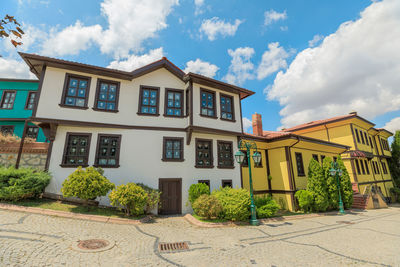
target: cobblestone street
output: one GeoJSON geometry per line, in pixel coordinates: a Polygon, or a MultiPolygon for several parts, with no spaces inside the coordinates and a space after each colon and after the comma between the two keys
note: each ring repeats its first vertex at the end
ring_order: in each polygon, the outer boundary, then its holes
{"type": "Polygon", "coordinates": [[[394,207],[388,209],[356,212],[342,216],[329,216],[282,222],[269,223],[256,227],[199,228],[191,225],[181,217],[158,218],[152,223],[136,225],[125,225],[111,224],[0,210],[0,266],[341,266],[345,265],[368,266],[400,266],[400,208],[394,207]],[[82,252],[75,249],[77,242],[86,239],[105,239],[111,243],[111,248],[101,252],[82,252]],[[158,242],[184,242],[188,242],[189,250],[171,253],[158,252],[158,242]]]}

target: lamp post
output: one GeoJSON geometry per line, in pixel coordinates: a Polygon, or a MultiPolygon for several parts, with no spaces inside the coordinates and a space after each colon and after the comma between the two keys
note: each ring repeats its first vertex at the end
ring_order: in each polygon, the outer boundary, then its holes
{"type": "Polygon", "coordinates": [[[260,152],[257,151],[257,146],[256,146],[255,142],[244,142],[240,139],[238,145],[239,151],[235,153],[235,158],[238,163],[241,164],[243,163],[245,155],[240,149],[246,149],[249,173],[249,179],[250,191],[251,203],[250,207],[251,213],[250,224],[255,226],[260,224],[259,223],[256,217],[256,210],[254,202],[253,189],[252,177],[251,168],[250,153],[250,149],[254,149],[256,150],[253,154],[252,156],[256,166],[258,166],[261,160],[261,156],[260,152]]]}
{"type": "Polygon", "coordinates": [[[339,196],[339,210],[340,214],[345,214],[342,198],[341,196],[340,183],[339,177],[343,176],[342,175],[342,171],[339,167],[337,162],[332,162],[331,165],[331,167],[329,171],[331,176],[335,176],[336,177],[338,190],[339,196]]]}

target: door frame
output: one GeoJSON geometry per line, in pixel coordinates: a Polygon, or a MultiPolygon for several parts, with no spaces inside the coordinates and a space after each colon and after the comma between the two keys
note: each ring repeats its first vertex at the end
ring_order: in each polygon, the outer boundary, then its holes
{"type": "MultiPolygon", "coordinates": [[[[182,178],[159,178],[159,186],[158,188],[161,193],[161,186],[162,182],[179,182],[179,187],[180,187],[178,191],[178,196],[179,200],[178,211],[176,214],[182,214],[182,178]]],[[[161,214],[163,214],[159,211],[161,211],[160,205],[158,208],[158,213],[161,214]]]]}

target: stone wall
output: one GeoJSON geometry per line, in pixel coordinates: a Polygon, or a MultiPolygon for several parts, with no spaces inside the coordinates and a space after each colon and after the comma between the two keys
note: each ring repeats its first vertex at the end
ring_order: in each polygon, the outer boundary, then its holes
{"type": "MultiPolygon", "coordinates": [[[[41,169],[44,169],[45,167],[47,157],[48,143],[28,143],[24,145],[21,157],[20,163],[20,167],[29,167],[41,169]]],[[[0,144],[0,165],[5,166],[15,166],[16,161],[18,156],[19,144],[0,144]]]]}

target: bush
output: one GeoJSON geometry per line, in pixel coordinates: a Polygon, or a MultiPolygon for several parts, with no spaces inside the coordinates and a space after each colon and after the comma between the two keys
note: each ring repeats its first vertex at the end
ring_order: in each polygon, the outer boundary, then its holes
{"type": "Polygon", "coordinates": [[[141,187],[146,192],[148,196],[147,201],[145,208],[145,213],[148,214],[155,208],[159,205],[160,205],[160,200],[161,192],[158,190],[147,186],[141,183],[136,184],[141,187]]]}
{"type": "Polygon", "coordinates": [[[210,195],[210,190],[208,186],[204,183],[198,183],[196,184],[192,184],[189,189],[189,202],[193,205],[197,198],[204,194],[210,195]]]}
{"type": "Polygon", "coordinates": [[[295,193],[295,196],[297,199],[301,210],[305,212],[311,212],[313,208],[313,206],[314,198],[312,193],[306,190],[300,190],[295,193]]]}
{"type": "Polygon", "coordinates": [[[339,167],[342,171],[342,175],[340,178],[340,184],[342,199],[344,203],[344,208],[346,209],[350,209],[353,203],[353,192],[352,185],[349,174],[341,158],[341,156],[339,156],[337,160],[339,167]]]}
{"type": "Polygon", "coordinates": [[[40,195],[44,191],[45,187],[50,183],[51,175],[47,172],[42,171],[29,168],[24,168],[16,169],[13,167],[5,168],[0,166],[0,200],[7,200],[16,201],[22,199],[36,197],[40,195]]]}
{"type": "Polygon", "coordinates": [[[138,185],[134,183],[128,183],[125,185],[121,185],[117,187],[110,193],[109,197],[112,205],[118,207],[124,211],[127,216],[136,215],[140,215],[144,213],[144,210],[147,204],[148,199],[148,195],[144,189],[138,185]]]}
{"type": "Polygon", "coordinates": [[[273,216],[280,208],[280,206],[276,203],[275,199],[274,201],[271,196],[267,196],[263,195],[265,196],[256,196],[254,197],[254,201],[256,208],[257,217],[260,218],[265,218],[273,216]]]}
{"type": "Polygon", "coordinates": [[[220,216],[223,210],[223,208],[221,204],[217,198],[213,195],[209,195],[203,194],[194,202],[192,206],[193,206],[194,213],[199,216],[207,219],[216,218],[220,216]]]}
{"type": "Polygon", "coordinates": [[[392,195],[395,199],[396,202],[400,202],[400,188],[396,187],[391,187],[393,188],[389,188],[391,189],[389,190],[392,195]]]}
{"type": "Polygon", "coordinates": [[[234,189],[229,187],[225,187],[212,193],[220,202],[223,208],[223,213],[222,215],[224,219],[235,221],[244,221],[249,219],[250,213],[250,193],[245,189],[234,189]]]}
{"type": "Polygon", "coordinates": [[[325,157],[323,161],[323,170],[324,176],[326,181],[328,198],[329,204],[328,208],[331,209],[338,209],[339,196],[338,193],[337,181],[335,176],[331,176],[330,173],[331,165],[333,161],[330,157],[325,157]]]}
{"type": "Polygon", "coordinates": [[[84,170],[82,167],[79,167],[63,182],[61,191],[64,197],[77,197],[88,202],[88,200],[92,200],[100,196],[105,196],[111,190],[116,186],[102,175],[104,170],[100,169],[97,169],[93,167],[89,167],[84,170]]]}
{"type": "Polygon", "coordinates": [[[323,172],[323,170],[320,165],[315,159],[311,159],[308,169],[308,175],[307,190],[313,194],[314,199],[314,203],[313,207],[315,211],[319,212],[322,211],[326,211],[329,205],[329,200],[326,181],[323,172]]]}

